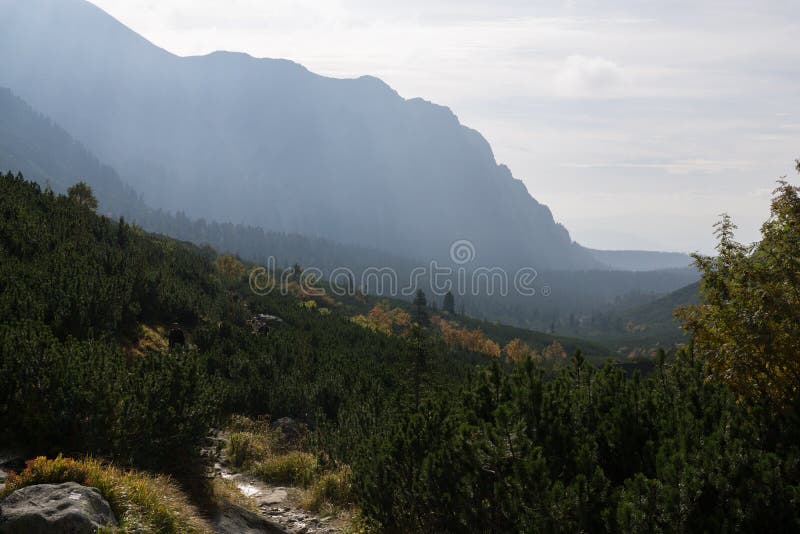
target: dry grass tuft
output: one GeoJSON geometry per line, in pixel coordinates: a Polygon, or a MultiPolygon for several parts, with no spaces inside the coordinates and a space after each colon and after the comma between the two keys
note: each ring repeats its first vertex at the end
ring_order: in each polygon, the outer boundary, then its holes
{"type": "Polygon", "coordinates": [[[315,455],[299,451],[291,451],[286,453],[270,456],[254,464],[251,471],[254,475],[268,483],[283,485],[294,485],[306,487],[313,481],[318,471],[318,462],[315,455]]]}
{"type": "Polygon", "coordinates": [[[352,482],[352,473],[348,466],[332,471],[324,472],[316,478],[307,490],[302,504],[304,508],[316,512],[322,512],[328,514],[335,514],[337,510],[351,508],[354,504],[352,482]]]}
{"type": "Polygon", "coordinates": [[[239,489],[234,481],[217,477],[212,479],[210,483],[212,496],[214,502],[219,508],[225,503],[229,503],[233,504],[257,514],[261,513],[258,504],[254,499],[243,494],[239,489]]]}
{"type": "Polygon", "coordinates": [[[29,462],[22,473],[14,474],[7,479],[5,489],[0,492],[0,500],[17,489],[37,484],[72,482],[97,488],[109,503],[121,527],[106,532],[142,532],[166,534],[203,534],[212,532],[210,525],[203,519],[169,477],[149,475],[130,470],[123,470],[90,458],[79,460],[64,458],[60,455],[54,459],[39,457],[29,462]]]}

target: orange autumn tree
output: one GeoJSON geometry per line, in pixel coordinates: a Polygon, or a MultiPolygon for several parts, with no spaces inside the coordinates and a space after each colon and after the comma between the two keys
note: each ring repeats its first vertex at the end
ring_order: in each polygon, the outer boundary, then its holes
{"type": "Polygon", "coordinates": [[[515,338],[503,347],[506,362],[513,364],[516,364],[524,362],[531,358],[537,359],[539,357],[536,353],[529,345],[518,338],[515,338]]]}
{"type": "Polygon", "coordinates": [[[439,329],[446,345],[454,348],[458,348],[499,358],[502,352],[499,344],[492,340],[487,338],[480,328],[470,329],[461,327],[456,323],[452,321],[448,321],[438,316],[432,317],[432,324],[439,329]]]}
{"type": "Polygon", "coordinates": [[[408,335],[411,322],[411,315],[400,308],[390,308],[388,303],[383,302],[375,305],[367,315],[358,315],[352,318],[352,321],[359,325],[368,329],[388,335],[397,334],[404,335],[408,335]]]}

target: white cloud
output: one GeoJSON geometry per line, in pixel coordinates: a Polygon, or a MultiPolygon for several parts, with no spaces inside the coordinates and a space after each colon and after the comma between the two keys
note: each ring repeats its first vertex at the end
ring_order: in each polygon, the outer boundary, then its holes
{"type": "Polygon", "coordinates": [[[611,91],[622,83],[625,77],[622,68],[613,61],[600,57],[588,57],[580,55],[569,55],[556,73],[554,80],[554,87],[557,95],[564,97],[594,97],[608,95],[611,91]]]}

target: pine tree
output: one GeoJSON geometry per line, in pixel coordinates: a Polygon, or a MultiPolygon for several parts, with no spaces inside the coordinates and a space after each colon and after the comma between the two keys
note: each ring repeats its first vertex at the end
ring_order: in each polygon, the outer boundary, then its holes
{"type": "Polygon", "coordinates": [[[455,300],[453,295],[451,291],[448,291],[444,297],[443,306],[443,311],[451,314],[455,314],[455,300]]]}
{"type": "Polygon", "coordinates": [[[416,344],[415,358],[413,370],[414,378],[414,388],[415,406],[418,410],[420,401],[420,393],[422,382],[422,377],[426,364],[426,355],[425,338],[424,329],[429,325],[429,319],[427,311],[427,300],[424,292],[421,289],[417,291],[414,301],[414,322],[413,331],[416,344]]]}
{"type": "Polygon", "coordinates": [[[69,199],[75,202],[79,205],[90,209],[94,211],[98,206],[98,202],[96,199],[90,186],[84,182],[80,181],[69,188],[67,192],[69,199]]]}

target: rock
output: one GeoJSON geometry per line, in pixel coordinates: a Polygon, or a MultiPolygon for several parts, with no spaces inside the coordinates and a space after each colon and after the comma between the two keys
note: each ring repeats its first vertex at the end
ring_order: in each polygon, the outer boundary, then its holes
{"type": "Polygon", "coordinates": [[[93,534],[102,526],[119,526],[109,505],[97,489],[83,486],[73,482],[59,484],[45,484],[29,486],[17,490],[0,503],[0,534],[93,534]]]}
{"type": "Polygon", "coordinates": [[[287,491],[281,488],[277,488],[262,496],[258,501],[261,503],[269,505],[275,505],[283,503],[287,497],[287,491]]]}
{"type": "Polygon", "coordinates": [[[241,507],[227,502],[218,513],[214,519],[214,531],[218,534],[258,534],[262,533],[279,534],[284,534],[288,532],[285,528],[267,519],[241,507]]]}

